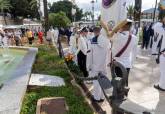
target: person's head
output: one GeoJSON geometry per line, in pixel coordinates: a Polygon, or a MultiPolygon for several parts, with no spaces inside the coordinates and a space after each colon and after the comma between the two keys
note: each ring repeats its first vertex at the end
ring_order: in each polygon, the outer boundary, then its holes
{"type": "Polygon", "coordinates": [[[100,31],[101,31],[100,27],[94,27],[93,30],[95,36],[99,36],[100,35],[100,31]]]}
{"type": "Polygon", "coordinates": [[[84,37],[86,37],[88,33],[88,30],[85,26],[80,32],[80,34],[84,37]]]}
{"type": "Polygon", "coordinates": [[[127,23],[122,27],[121,27],[120,31],[130,31],[132,26],[133,21],[131,20],[127,20],[127,23]]]}
{"type": "Polygon", "coordinates": [[[162,23],[165,24],[165,10],[161,10],[160,12],[160,16],[159,17],[162,23]]]}

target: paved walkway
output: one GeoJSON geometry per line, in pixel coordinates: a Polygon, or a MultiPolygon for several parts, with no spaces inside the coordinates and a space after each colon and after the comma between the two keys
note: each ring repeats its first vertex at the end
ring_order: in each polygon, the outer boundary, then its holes
{"type": "MultiPolygon", "coordinates": [[[[155,59],[151,56],[150,55],[148,51],[144,51],[139,48],[137,52],[138,54],[137,58],[134,64],[134,66],[130,73],[129,81],[129,85],[130,89],[128,98],[132,101],[148,109],[152,110],[152,113],[155,114],[165,114],[165,92],[160,92],[157,90],[153,88],[153,85],[158,83],[160,74],[159,67],[160,66],[155,63],[155,59]]],[[[111,109],[106,100],[104,103],[100,104],[103,109],[108,113],[106,114],[111,114],[111,109]]],[[[90,91],[92,91],[92,85],[87,85],[90,91]]]]}
{"type": "MultiPolygon", "coordinates": [[[[130,89],[128,98],[139,105],[144,107],[152,111],[153,114],[165,114],[165,92],[160,92],[153,88],[153,85],[157,83],[158,83],[160,73],[159,72],[159,65],[156,64],[154,58],[150,56],[149,55],[147,51],[141,51],[139,48],[137,59],[134,64],[134,66],[130,73],[129,81],[129,85],[130,89]]],[[[107,101],[104,102],[99,105],[108,113],[106,114],[111,114],[111,108],[107,102],[107,101]]],[[[88,85],[90,91],[92,91],[92,88],[94,88],[90,85],[88,85]]]]}
{"type": "Polygon", "coordinates": [[[160,92],[153,88],[153,85],[157,83],[158,83],[160,73],[159,68],[159,67],[155,62],[154,58],[148,55],[146,51],[138,51],[142,53],[139,53],[133,69],[132,69],[129,80],[129,85],[131,89],[130,90],[129,95],[129,99],[138,104],[148,109],[152,110],[154,114],[165,114],[165,92],[160,92]]]}

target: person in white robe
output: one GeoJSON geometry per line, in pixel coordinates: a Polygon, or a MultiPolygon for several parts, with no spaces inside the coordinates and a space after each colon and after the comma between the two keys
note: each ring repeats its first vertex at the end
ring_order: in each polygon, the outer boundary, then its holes
{"type": "MultiPolygon", "coordinates": [[[[133,62],[136,57],[135,58],[136,54],[136,50],[135,52],[137,45],[137,37],[133,35],[132,36],[130,29],[131,31],[132,22],[134,22],[128,19],[127,19],[123,21],[116,26],[112,31],[113,32],[109,32],[107,24],[106,24],[103,22],[101,22],[101,23],[103,27],[106,31],[107,35],[110,39],[111,40],[113,45],[112,46],[112,59],[113,59],[120,63],[127,69],[128,73],[128,75],[126,80],[126,84],[128,87],[128,78],[130,70],[133,66],[133,62]],[[125,49],[123,48],[126,47],[125,49]]],[[[117,74],[121,72],[116,71],[117,75],[121,75],[122,74],[117,74]]],[[[111,62],[113,62],[112,60],[111,62]]]]}
{"type": "Polygon", "coordinates": [[[86,27],[84,27],[80,32],[80,37],[78,39],[78,48],[75,54],[75,56],[77,56],[78,65],[80,69],[83,73],[84,77],[88,77],[88,73],[86,67],[86,62],[87,48],[87,37],[88,31],[86,27]]]}
{"type": "MultiPolygon", "coordinates": [[[[104,36],[100,34],[100,29],[99,27],[95,27],[94,30],[94,37],[90,40],[92,41],[88,41],[88,45],[87,58],[87,71],[89,72],[89,76],[92,77],[98,76],[99,73],[101,73],[106,76],[107,76],[107,56],[109,49],[109,45],[110,41],[104,37],[104,36]]],[[[98,81],[94,79],[93,84],[94,87],[92,92],[93,98],[93,100],[97,102],[101,102],[104,101],[104,96],[102,90],[98,81]]]]}
{"type": "MultiPolygon", "coordinates": [[[[157,90],[165,91],[165,15],[162,17],[162,23],[161,21],[162,25],[162,26],[159,27],[157,31],[157,35],[158,34],[162,37],[159,39],[160,43],[159,41],[160,44],[160,48],[159,46],[160,50],[159,48],[158,51],[159,49],[158,54],[160,54],[159,58],[158,58],[160,62],[160,75],[159,84],[158,85],[154,85],[154,88],[159,89],[157,90]]],[[[163,13],[165,14],[165,12],[163,13]]]]}

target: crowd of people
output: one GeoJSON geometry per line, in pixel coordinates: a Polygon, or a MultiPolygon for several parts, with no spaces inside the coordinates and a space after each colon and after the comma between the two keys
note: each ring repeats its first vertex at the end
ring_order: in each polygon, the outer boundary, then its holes
{"type": "MultiPolygon", "coordinates": [[[[139,42],[137,37],[133,31],[132,28],[133,21],[132,21],[128,19],[122,22],[111,31],[110,31],[109,27],[107,23],[101,21],[101,26],[96,27],[98,26],[92,28],[84,27],[80,29],[78,28],[74,28],[71,36],[69,42],[69,49],[67,53],[72,54],[75,62],[83,73],[84,77],[94,77],[98,75],[98,73],[101,73],[108,77],[108,69],[110,69],[110,65],[115,61],[119,62],[120,63],[126,68],[128,73],[126,81],[126,86],[129,86],[128,77],[129,79],[129,73],[130,71],[133,67],[133,62],[137,57],[137,50],[138,44],[139,42]]],[[[165,62],[165,17],[162,17],[161,21],[156,23],[152,25],[146,25],[143,30],[143,41],[142,48],[148,48],[149,45],[152,50],[152,54],[155,55],[156,61],[160,61],[160,72],[161,72],[159,84],[154,86],[157,90],[165,91],[165,69],[164,71],[165,62]]],[[[97,102],[101,102],[104,100],[104,96],[98,81],[94,79],[93,84],[94,88],[93,89],[93,100],[97,102]]],[[[120,69],[116,69],[116,75],[120,76],[121,75],[121,71],[120,69]]]]}
{"type": "MultiPolygon", "coordinates": [[[[127,19],[116,26],[113,30],[109,31],[111,27],[105,22],[101,21],[101,26],[87,27],[81,27],[83,28],[76,27],[72,29],[70,28],[65,29],[61,28],[57,29],[50,28],[46,35],[46,39],[49,43],[58,43],[59,38],[66,36],[67,42],[69,47],[65,55],[72,54],[75,62],[83,73],[84,77],[94,77],[101,73],[107,76],[111,65],[114,61],[121,63],[126,69],[128,73],[126,81],[126,86],[129,86],[129,72],[133,66],[133,62],[136,58],[137,53],[136,52],[138,45],[137,31],[133,31],[132,28],[133,21],[128,19],[127,19]]],[[[161,74],[159,84],[154,86],[157,90],[165,91],[165,72],[164,68],[165,64],[165,17],[163,16],[160,22],[154,23],[156,24],[146,25],[143,29],[143,39],[142,48],[148,48],[149,44],[152,50],[152,54],[156,56],[157,63],[160,63],[160,70],[161,74]]],[[[9,45],[24,45],[23,39],[25,36],[28,40],[29,45],[32,45],[35,34],[38,38],[38,40],[42,45],[43,41],[44,32],[40,30],[34,33],[31,29],[24,30],[18,29],[16,30],[1,30],[0,35],[0,41],[5,40],[3,43],[9,45]]],[[[104,96],[98,81],[94,79],[93,84],[94,87],[93,92],[93,100],[97,102],[101,102],[104,100],[104,96]]],[[[116,69],[116,75],[121,75],[120,69],[116,69]]]]}
{"type": "MultiPolygon", "coordinates": [[[[135,35],[131,34],[132,22],[134,22],[130,20],[126,20],[122,22],[112,31],[109,31],[109,27],[108,24],[101,21],[101,26],[97,26],[89,28],[90,27],[75,28],[74,27],[73,32],[70,38],[69,44],[69,48],[68,53],[73,55],[75,63],[79,66],[80,69],[83,73],[84,77],[93,77],[98,76],[99,72],[106,76],[108,76],[108,69],[110,69],[110,65],[114,60],[119,62],[122,63],[127,70],[129,75],[130,70],[133,66],[132,62],[135,58],[136,53],[134,53],[137,47],[137,39],[135,35]],[[112,43],[113,41],[113,45],[112,47],[112,43]]],[[[98,81],[94,79],[93,84],[94,87],[93,92],[93,100],[97,102],[101,102],[104,100],[104,96],[98,81]]],[[[120,70],[118,70],[117,72],[119,76],[120,74],[120,70]]],[[[127,80],[126,84],[128,87],[128,77],[127,80]]]]}
{"type": "Polygon", "coordinates": [[[27,42],[29,45],[33,45],[32,44],[34,40],[34,38],[38,36],[38,38],[40,41],[41,44],[43,42],[41,42],[43,38],[43,33],[41,29],[37,30],[39,31],[29,29],[21,28],[11,29],[13,28],[3,28],[5,29],[1,29],[1,35],[0,40],[1,44],[7,45],[10,46],[24,46],[27,42]]]}

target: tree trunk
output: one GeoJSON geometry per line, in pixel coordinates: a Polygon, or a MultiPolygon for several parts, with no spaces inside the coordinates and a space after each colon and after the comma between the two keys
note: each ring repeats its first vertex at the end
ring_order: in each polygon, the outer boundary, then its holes
{"type": "Polygon", "coordinates": [[[44,11],[45,23],[45,35],[49,29],[48,14],[47,1],[48,0],[43,0],[44,6],[44,11]]]}
{"type": "Polygon", "coordinates": [[[139,22],[139,26],[140,26],[141,12],[142,4],[142,0],[135,0],[135,4],[134,13],[134,20],[139,22]]]}
{"type": "Polygon", "coordinates": [[[6,25],[7,25],[6,16],[4,12],[3,11],[3,16],[5,24],[6,25]]]}

